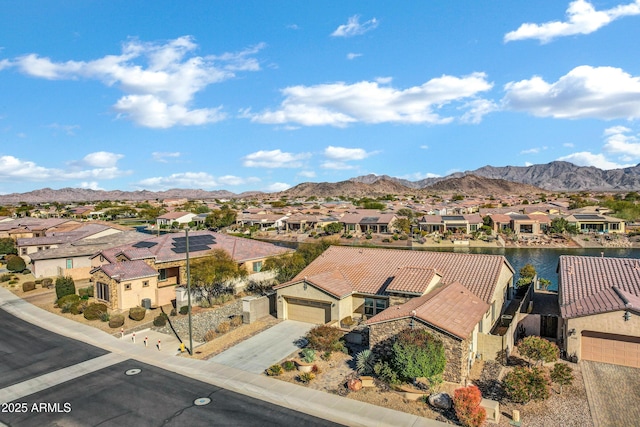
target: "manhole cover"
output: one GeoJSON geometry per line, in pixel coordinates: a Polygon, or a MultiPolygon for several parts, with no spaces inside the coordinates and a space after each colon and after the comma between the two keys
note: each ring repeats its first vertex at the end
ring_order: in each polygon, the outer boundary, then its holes
{"type": "Polygon", "coordinates": [[[202,397],[204,398],[199,398],[194,401],[194,404],[197,406],[201,406],[209,404],[211,401],[211,399],[206,397],[202,397]]]}
{"type": "Polygon", "coordinates": [[[135,368],[134,369],[130,369],[125,372],[126,375],[130,376],[139,374],[141,371],[141,369],[135,368]]]}

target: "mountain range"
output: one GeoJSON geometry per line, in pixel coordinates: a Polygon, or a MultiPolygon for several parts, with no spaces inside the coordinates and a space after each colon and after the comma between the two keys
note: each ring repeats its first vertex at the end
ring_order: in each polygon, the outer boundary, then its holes
{"type": "MultiPolygon", "coordinates": [[[[457,192],[469,194],[522,194],[546,191],[640,191],[640,165],[621,169],[603,170],[592,166],[584,167],[561,161],[555,161],[550,163],[527,166],[507,166],[501,167],[487,166],[471,171],[457,172],[444,177],[437,177],[414,181],[382,175],[370,174],[335,183],[302,183],[276,195],[292,197],[333,197],[337,196],[360,197],[367,196],[376,197],[388,194],[405,194],[429,192],[457,192]]],[[[236,194],[225,190],[207,191],[199,189],[174,189],[156,192],[146,190],[138,191],[124,191],[118,190],[108,191],[73,188],[65,188],[57,190],[46,188],[25,193],[14,193],[0,196],[0,204],[37,203],[57,201],[63,203],[83,201],[91,202],[105,200],[132,200],[136,201],[175,198],[200,199],[222,199],[259,197],[265,194],[258,191],[253,191],[236,194]]]]}

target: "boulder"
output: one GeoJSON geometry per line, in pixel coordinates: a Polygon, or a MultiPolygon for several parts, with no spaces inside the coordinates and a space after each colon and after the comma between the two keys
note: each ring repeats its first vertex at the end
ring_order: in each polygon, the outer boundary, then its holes
{"type": "Polygon", "coordinates": [[[452,408],[453,404],[451,397],[446,393],[434,393],[429,396],[428,399],[429,404],[435,408],[447,410],[452,408]]]}
{"type": "Polygon", "coordinates": [[[350,391],[359,391],[361,388],[362,390],[362,381],[358,379],[351,379],[347,381],[347,386],[350,391]]]}

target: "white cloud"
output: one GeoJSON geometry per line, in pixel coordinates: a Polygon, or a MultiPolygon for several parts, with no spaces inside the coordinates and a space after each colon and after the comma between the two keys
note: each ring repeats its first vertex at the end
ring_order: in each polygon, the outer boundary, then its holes
{"type": "Polygon", "coordinates": [[[51,168],[40,166],[34,162],[17,158],[13,156],[0,156],[0,181],[13,181],[17,180],[38,182],[55,181],[61,181],[73,179],[112,179],[131,174],[133,171],[125,171],[118,169],[116,162],[122,155],[104,152],[90,153],[82,160],[68,162],[68,169],[51,168]]]}
{"type": "Polygon", "coordinates": [[[575,146],[573,143],[563,143],[564,148],[565,147],[572,148],[575,146]]]}
{"type": "Polygon", "coordinates": [[[207,189],[217,188],[218,184],[213,176],[204,172],[186,172],[184,173],[177,173],[164,177],[155,177],[144,179],[134,184],[134,187],[141,189],[156,191],[161,191],[176,188],[207,189]]]}
{"type": "Polygon", "coordinates": [[[420,86],[416,86],[401,90],[390,87],[379,81],[364,81],[352,84],[348,84],[341,82],[311,86],[294,86],[286,88],[281,91],[285,98],[278,110],[269,110],[253,115],[248,109],[242,112],[245,117],[249,117],[255,122],[274,124],[296,123],[304,126],[327,125],[342,127],[355,122],[372,123],[402,123],[417,124],[422,123],[439,124],[450,123],[454,118],[441,115],[443,107],[453,102],[467,100],[466,107],[472,110],[465,117],[478,116],[478,112],[487,109],[486,103],[468,103],[469,99],[491,89],[493,85],[488,82],[484,73],[474,73],[468,76],[458,77],[445,75],[430,80],[420,86]]]}
{"type": "Polygon", "coordinates": [[[361,148],[350,148],[329,146],[325,149],[324,154],[325,156],[330,159],[343,161],[360,160],[364,159],[375,153],[374,151],[369,153],[365,150],[361,148]]]}
{"type": "Polygon", "coordinates": [[[607,120],[614,119],[633,119],[640,118],[640,78],[632,76],[618,68],[610,67],[593,67],[584,65],[577,67],[554,83],[548,83],[540,77],[536,76],[528,80],[508,83],[505,87],[506,94],[503,100],[505,107],[512,110],[525,111],[540,117],[549,117],[570,119],[587,118],[595,118],[607,120]]]}
{"type": "Polygon", "coordinates": [[[280,182],[276,182],[266,187],[266,191],[274,192],[278,192],[287,190],[287,189],[291,188],[291,185],[284,183],[280,182]]]}
{"type": "Polygon", "coordinates": [[[157,162],[164,163],[168,163],[167,159],[172,158],[177,158],[181,156],[181,152],[152,152],[152,159],[157,162]]]}
{"type": "Polygon", "coordinates": [[[586,151],[584,152],[579,152],[558,158],[557,160],[570,162],[580,166],[593,166],[605,170],[623,168],[633,166],[632,164],[619,164],[606,159],[606,157],[602,154],[594,154],[586,151]]]}
{"type": "Polygon", "coordinates": [[[523,164],[527,167],[531,166],[534,164],[530,162],[526,162],[523,164]]]}
{"type": "Polygon", "coordinates": [[[279,149],[268,151],[262,150],[249,154],[243,158],[243,166],[248,167],[283,168],[299,168],[303,166],[303,161],[311,156],[309,153],[305,153],[295,154],[282,151],[279,149]]]}
{"type": "Polygon", "coordinates": [[[504,42],[529,39],[537,39],[542,43],[546,43],[558,37],[568,36],[580,34],[589,34],[609,24],[618,18],[640,14],[640,0],[625,5],[621,5],[605,10],[597,11],[591,3],[585,0],[575,0],[570,3],[566,11],[567,21],[563,22],[559,21],[552,21],[542,24],[526,23],[521,25],[517,30],[507,33],[504,37],[504,42]]]}
{"type": "Polygon", "coordinates": [[[534,154],[539,153],[540,149],[538,148],[533,148],[529,149],[523,150],[519,153],[522,154],[534,154]]]}
{"type": "Polygon", "coordinates": [[[78,125],[61,125],[57,123],[53,123],[49,125],[46,127],[56,130],[60,130],[64,131],[67,135],[72,136],[76,135],[75,134],[75,130],[80,128],[80,126],[78,125]]]}
{"type": "Polygon", "coordinates": [[[316,175],[315,171],[307,170],[303,170],[305,171],[300,171],[297,175],[300,177],[308,178],[312,178],[316,177],[316,175]]]}
{"type": "Polygon", "coordinates": [[[632,130],[624,126],[614,126],[609,128],[608,128],[603,132],[605,136],[618,134],[623,133],[627,133],[631,131],[632,130]]]}
{"type": "Polygon", "coordinates": [[[351,170],[357,168],[353,165],[351,165],[344,162],[338,161],[325,161],[321,163],[321,167],[325,169],[340,170],[351,170]]]}
{"type": "Polygon", "coordinates": [[[363,55],[360,53],[348,53],[346,56],[348,60],[352,60],[356,58],[360,57],[363,55]]]}
{"type": "Polygon", "coordinates": [[[621,156],[621,160],[628,161],[640,159],[640,141],[637,136],[627,135],[631,130],[622,126],[616,126],[605,130],[604,135],[606,136],[604,150],[612,154],[621,156]]]}
{"type": "Polygon", "coordinates": [[[90,181],[92,182],[81,182],[79,185],[80,188],[82,188],[94,190],[98,191],[101,190],[105,190],[99,186],[98,182],[94,181],[90,181]]]}
{"type": "Polygon", "coordinates": [[[244,178],[231,175],[225,175],[218,178],[217,181],[219,184],[227,186],[236,186],[251,183],[255,183],[260,182],[260,179],[256,177],[252,177],[244,178]]]}
{"type": "Polygon", "coordinates": [[[440,175],[432,173],[428,173],[416,172],[414,173],[408,174],[397,177],[403,179],[404,179],[412,181],[418,181],[429,178],[435,178],[440,177],[440,175]]]}
{"type": "Polygon", "coordinates": [[[466,103],[460,108],[467,111],[461,116],[460,120],[464,123],[468,123],[477,124],[481,122],[484,116],[499,109],[499,107],[492,101],[484,99],[477,99],[466,103]]]}
{"type": "Polygon", "coordinates": [[[354,15],[348,19],[347,24],[343,24],[338,27],[330,36],[337,37],[350,37],[363,34],[371,30],[376,28],[378,26],[378,22],[375,17],[361,24],[359,21],[360,18],[359,15],[354,15]]]}
{"type": "Polygon", "coordinates": [[[259,62],[253,57],[265,44],[258,44],[242,51],[213,56],[197,56],[192,53],[199,47],[190,36],[184,36],[164,43],[145,43],[133,39],[123,44],[121,55],[108,55],[92,61],[77,61],[55,62],[48,58],[30,54],[13,59],[9,64],[32,76],[52,80],[85,78],[98,80],[109,86],[116,86],[125,93],[114,105],[115,111],[142,126],[154,128],[165,128],[178,125],[187,126],[216,122],[225,118],[220,107],[192,109],[191,104],[196,94],[211,84],[221,82],[234,77],[238,71],[256,71],[260,69],[259,62]]]}
{"type": "Polygon", "coordinates": [[[430,149],[429,148],[429,146],[427,145],[420,145],[419,149],[420,148],[426,150],[430,149]]]}

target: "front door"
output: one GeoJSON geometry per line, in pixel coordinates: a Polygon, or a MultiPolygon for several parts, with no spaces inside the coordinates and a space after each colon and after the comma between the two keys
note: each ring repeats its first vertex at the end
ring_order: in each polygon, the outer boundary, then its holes
{"type": "Polygon", "coordinates": [[[541,316],[540,335],[544,337],[556,339],[557,338],[558,318],[554,316],[545,316],[541,316]]]}

